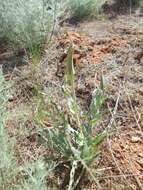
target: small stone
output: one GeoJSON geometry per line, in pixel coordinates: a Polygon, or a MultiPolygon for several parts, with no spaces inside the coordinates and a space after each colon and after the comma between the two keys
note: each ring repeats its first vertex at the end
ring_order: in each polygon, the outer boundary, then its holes
{"type": "Polygon", "coordinates": [[[141,142],[141,138],[139,137],[135,137],[134,135],[131,139],[131,142],[136,143],[141,142]]]}
{"type": "Polygon", "coordinates": [[[142,88],[141,87],[139,91],[140,95],[143,95],[143,87],[142,88]]]}
{"type": "Polygon", "coordinates": [[[143,159],[139,159],[141,160],[137,160],[137,162],[142,168],[143,166],[143,159]]]}
{"type": "Polygon", "coordinates": [[[143,158],[143,153],[139,153],[138,156],[143,158]]]}

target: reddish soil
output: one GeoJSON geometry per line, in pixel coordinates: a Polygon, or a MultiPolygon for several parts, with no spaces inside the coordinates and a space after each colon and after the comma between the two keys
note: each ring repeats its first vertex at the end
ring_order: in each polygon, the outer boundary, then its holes
{"type": "MultiPolygon", "coordinates": [[[[45,91],[51,92],[53,96],[60,105],[64,107],[65,103],[61,90],[61,86],[64,81],[64,64],[67,53],[68,47],[72,44],[74,48],[74,54],[73,52],[76,80],[76,93],[79,103],[84,109],[88,109],[91,99],[91,95],[94,88],[99,85],[101,74],[103,74],[105,81],[105,89],[107,96],[106,108],[108,108],[108,114],[104,115],[102,120],[96,128],[106,128],[107,125],[112,117],[109,110],[113,111],[118,97],[120,96],[119,104],[114,119],[113,125],[114,133],[109,135],[106,141],[102,146],[101,157],[97,162],[95,161],[91,170],[96,176],[97,181],[93,180],[89,173],[86,180],[85,178],[80,189],[91,190],[138,190],[143,189],[143,17],[136,14],[131,16],[127,15],[123,16],[119,16],[114,19],[110,20],[103,19],[90,22],[85,22],[74,28],[70,26],[65,26],[54,45],[48,50],[42,62],[42,74],[44,78],[44,85],[45,91]]],[[[36,146],[33,138],[24,137],[19,140],[19,151],[23,147],[21,154],[24,156],[25,152],[30,153],[26,156],[29,158],[29,154],[34,159],[43,154],[44,150],[36,144],[36,146]]],[[[44,124],[50,128],[51,126],[45,119],[44,124]]],[[[6,127],[14,129],[14,125],[9,125],[9,122],[6,127]]],[[[12,65],[14,61],[8,60],[12,65]]]]}
{"type": "MultiPolygon", "coordinates": [[[[98,186],[94,180],[83,184],[83,189],[90,189],[115,190],[130,189],[135,190],[143,188],[143,108],[143,18],[135,14],[131,16],[119,16],[115,19],[111,20],[105,20],[81,23],[78,27],[74,28],[69,26],[64,27],[65,34],[59,37],[55,46],[55,54],[50,55],[51,59],[48,63],[46,60],[43,64],[45,71],[45,78],[47,86],[51,85],[55,88],[54,95],[62,105],[63,101],[60,97],[58,89],[62,85],[64,74],[64,59],[66,58],[68,47],[72,43],[74,47],[74,61],[76,73],[76,80],[77,84],[76,91],[79,102],[85,109],[88,108],[91,98],[92,90],[99,84],[101,73],[103,73],[105,80],[105,89],[108,97],[107,104],[109,109],[113,110],[118,96],[120,95],[119,105],[114,120],[114,126],[115,132],[113,136],[109,135],[109,137],[103,146],[103,150],[101,160],[97,172],[97,180],[100,185],[98,186]],[[51,63],[56,62],[56,65],[51,63]]],[[[99,127],[106,127],[110,120],[111,116],[110,114],[103,116],[103,121],[101,122],[99,127]]],[[[96,170],[93,166],[93,174],[96,170]]]]}

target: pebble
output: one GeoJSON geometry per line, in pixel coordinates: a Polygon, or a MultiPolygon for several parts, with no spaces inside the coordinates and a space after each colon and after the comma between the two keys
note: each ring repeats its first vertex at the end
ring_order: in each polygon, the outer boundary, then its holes
{"type": "Polygon", "coordinates": [[[139,153],[138,156],[143,158],[143,153],[139,153]]]}
{"type": "Polygon", "coordinates": [[[141,142],[141,138],[140,137],[136,137],[134,135],[131,139],[131,142],[135,143],[140,142],[141,142]]]}
{"type": "Polygon", "coordinates": [[[142,168],[143,166],[143,159],[139,160],[137,160],[137,162],[142,168]]]}
{"type": "Polygon", "coordinates": [[[142,88],[141,87],[139,91],[140,95],[143,95],[143,87],[142,88]]]}

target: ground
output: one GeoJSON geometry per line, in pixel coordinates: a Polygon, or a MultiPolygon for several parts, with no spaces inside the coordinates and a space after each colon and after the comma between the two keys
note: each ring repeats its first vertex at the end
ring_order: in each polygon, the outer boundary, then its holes
{"type": "MultiPolygon", "coordinates": [[[[106,93],[108,96],[107,105],[108,109],[113,109],[119,96],[119,105],[114,120],[114,127],[115,131],[114,135],[108,137],[103,147],[102,156],[97,171],[97,179],[100,185],[94,182],[83,182],[83,189],[94,189],[116,190],[127,189],[143,189],[143,105],[143,17],[137,13],[132,15],[124,15],[108,20],[103,18],[97,21],[86,21],[74,27],[66,24],[62,30],[62,34],[58,39],[56,47],[58,54],[52,56],[51,63],[45,63],[47,67],[45,71],[45,80],[49,83],[54,85],[54,83],[58,84],[58,87],[62,85],[64,73],[64,60],[67,54],[67,50],[71,42],[74,46],[74,61],[77,85],[76,87],[76,91],[79,102],[85,109],[88,108],[91,98],[91,91],[99,84],[101,73],[104,76],[106,93]],[[51,64],[54,59],[58,62],[55,66],[51,64]],[[65,33],[63,34],[63,29],[65,33]]],[[[105,128],[111,117],[111,115],[105,114],[104,118],[99,127],[105,128]]],[[[95,173],[95,167],[92,172],[95,173]]]]}
{"type": "MultiPolygon", "coordinates": [[[[52,89],[52,95],[62,105],[64,105],[64,100],[60,93],[60,88],[64,80],[64,63],[69,45],[73,44],[74,54],[73,52],[76,80],[76,93],[79,103],[83,109],[87,110],[91,101],[92,90],[100,84],[101,74],[104,78],[104,85],[107,98],[105,107],[107,111],[103,116],[102,120],[95,131],[96,132],[106,127],[113,117],[113,133],[108,135],[107,139],[103,144],[101,150],[101,157],[93,166],[91,170],[96,176],[97,181],[93,180],[85,179],[81,182],[81,189],[90,190],[88,189],[99,190],[124,190],[133,189],[131,190],[143,189],[143,17],[137,12],[131,15],[122,15],[112,19],[102,18],[92,21],[85,21],[75,26],[65,24],[56,38],[56,42],[49,48],[45,49],[45,54],[42,63],[42,75],[44,78],[44,85],[45,91],[52,89]],[[119,103],[114,116],[111,114],[119,97],[119,103]]],[[[25,151],[29,159],[35,159],[41,154],[45,153],[42,147],[37,146],[34,138],[28,136],[22,135],[19,140],[18,149],[20,155],[25,157],[25,151]]],[[[3,56],[0,61],[5,61],[3,56]]]]}

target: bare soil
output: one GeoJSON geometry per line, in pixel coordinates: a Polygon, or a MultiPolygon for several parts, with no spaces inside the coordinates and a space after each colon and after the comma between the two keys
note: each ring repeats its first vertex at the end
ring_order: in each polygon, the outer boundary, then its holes
{"type": "MultiPolygon", "coordinates": [[[[51,58],[49,62],[45,60],[43,66],[45,75],[44,75],[47,87],[50,85],[56,88],[54,96],[58,97],[58,101],[62,103],[63,99],[60,99],[58,88],[60,88],[64,80],[64,61],[66,57],[68,48],[71,43],[74,45],[74,52],[73,56],[76,74],[76,91],[79,102],[84,109],[88,109],[90,103],[92,90],[99,84],[101,74],[103,74],[105,81],[105,89],[108,97],[107,102],[107,109],[113,111],[117,98],[120,96],[119,106],[114,119],[114,124],[115,134],[109,136],[104,144],[101,159],[97,169],[93,167],[92,172],[97,174],[97,183],[93,180],[84,180],[82,189],[91,189],[96,190],[100,189],[105,190],[122,190],[133,189],[131,190],[143,189],[143,17],[137,12],[131,15],[121,15],[112,20],[106,19],[98,20],[89,22],[89,21],[84,22],[75,27],[69,25],[65,25],[61,35],[57,38],[57,43],[54,47],[55,54],[51,53],[50,56],[51,58]]],[[[105,114],[99,127],[105,128],[111,118],[111,114],[105,114]]]]}
{"type": "MultiPolygon", "coordinates": [[[[68,48],[71,43],[74,45],[74,51],[73,55],[74,61],[76,80],[76,93],[79,103],[83,109],[87,110],[90,104],[92,91],[98,86],[102,75],[104,76],[105,84],[105,90],[107,95],[106,108],[109,114],[104,114],[103,118],[97,128],[102,129],[106,127],[112,117],[112,111],[113,111],[118,97],[120,97],[117,111],[114,118],[113,127],[114,131],[112,135],[110,133],[107,139],[102,146],[100,159],[94,163],[91,170],[96,176],[97,181],[93,180],[88,174],[83,180],[81,184],[81,189],[90,190],[138,190],[143,189],[143,16],[137,12],[131,15],[122,15],[110,20],[105,18],[99,19],[101,20],[87,21],[81,23],[75,27],[69,25],[65,25],[52,47],[45,49],[45,56],[43,60],[41,69],[44,80],[44,87],[45,91],[51,92],[56,101],[59,102],[63,108],[65,104],[63,96],[60,90],[64,80],[64,76],[65,60],[68,48]]],[[[23,147],[23,152],[18,153],[24,156],[25,152],[28,151],[27,156],[33,157],[32,160],[45,153],[45,150],[38,146],[33,139],[24,136],[22,140],[20,138],[18,147],[19,151],[23,147]]],[[[0,64],[7,65],[7,61],[4,57],[0,58],[0,64]],[[6,63],[3,63],[5,59],[6,63]]],[[[10,58],[8,61],[15,65],[15,60],[10,58]]]]}

